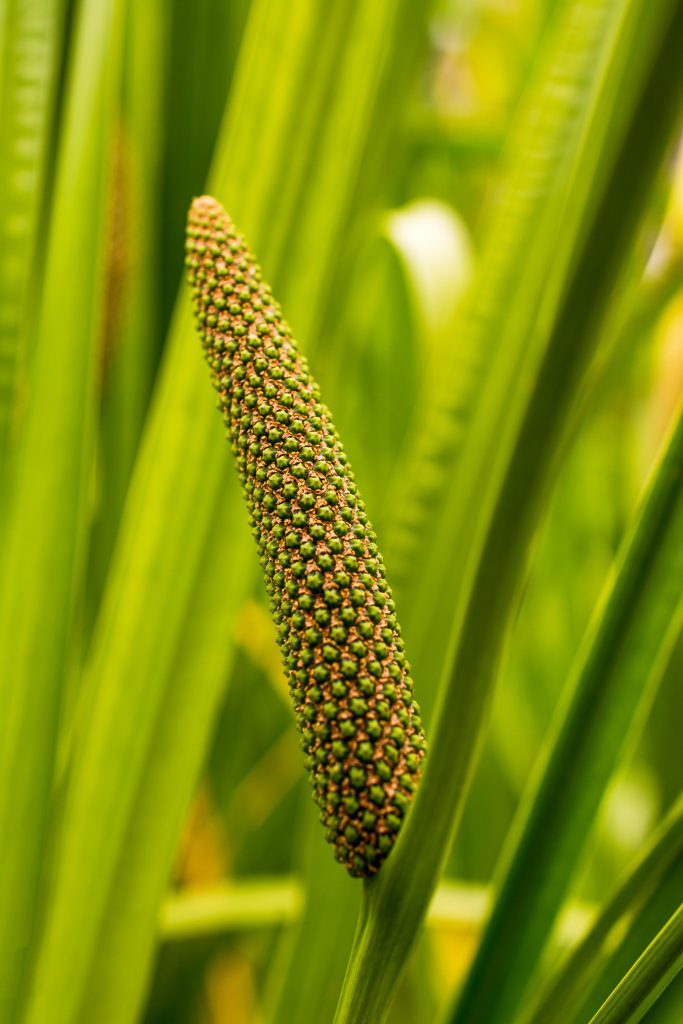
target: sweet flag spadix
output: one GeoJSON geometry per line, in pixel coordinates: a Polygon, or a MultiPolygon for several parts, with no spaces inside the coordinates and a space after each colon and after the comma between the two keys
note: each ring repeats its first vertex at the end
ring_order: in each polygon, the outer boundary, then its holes
{"type": "Polygon", "coordinates": [[[315,381],[252,254],[218,201],[206,195],[193,201],[189,215],[186,263],[193,291],[197,324],[246,497],[252,530],[257,542],[308,770],[325,829],[338,860],[356,877],[374,875],[392,849],[418,781],[425,751],[424,735],[393,602],[378,549],[343,448],[315,381]]]}

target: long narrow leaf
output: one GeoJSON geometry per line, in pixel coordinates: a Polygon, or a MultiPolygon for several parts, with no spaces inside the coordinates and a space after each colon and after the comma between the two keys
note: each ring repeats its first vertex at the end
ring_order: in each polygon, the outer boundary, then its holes
{"type": "Polygon", "coordinates": [[[7,521],[0,587],[0,708],[0,906],[0,1013],[11,1021],[32,933],[37,903],[42,850],[46,835],[62,688],[86,518],[86,475],[92,450],[94,363],[97,338],[107,150],[103,136],[116,86],[118,22],[118,5],[112,0],[91,0],[81,8],[55,192],[37,347],[33,363],[28,402],[7,521]]]}
{"type": "Polygon", "coordinates": [[[491,1021],[510,1019],[538,967],[540,957],[576,869],[611,776],[637,721],[641,721],[665,668],[683,621],[683,601],[679,587],[683,572],[683,419],[679,421],[635,525],[626,543],[609,590],[600,607],[559,710],[557,723],[535,782],[523,803],[503,871],[499,897],[453,1019],[463,1023],[489,1014],[491,1021]]]}
{"type": "Polygon", "coordinates": [[[452,334],[452,352],[444,362],[444,371],[430,398],[442,415],[426,417],[423,429],[415,433],[409,459],[414,491],[413,499],[396,502],[396,524],[389,538],[394,547],[403,534],[402,547],[413,549],[402,580],[406,638],[417,677],[423,679],[421,701],[426,719],[430,719],[438,683],[449,646],[453,614],[465,586],[465,570],[497,460],[503,457],[500,441],[505,408],[512,415],[510,397],[522,375],[531,377],[538,349],[536,321],[549,293],[550,268],[558,265],[561,248],[567,246],[575,219],[582,216],[585,194],[583,185],[572,192],[571,179],[584,180],[575,160],[580,138],[592,111],[607,52],[619,14],[618,3],[570,4],[569,14],[539,61],[538,73],[510,135],[506,169],[500,199],[491,213],[478,270],[452,334]],[[500,426],[489,434],[497,406],[500,426]],[[423,515],[407,523],[416,505],[423,515]]]}
{"type": "Polygon", "coordinates": [[[112,125],[115,172],[110,191],[111,221],[109,251],[111,285],[105,327],[105,349],[103,361],[98,514],[90,554],[91,599],[96,606],[102,590],[151,394],[160,343],[160,253],[159,234],[163,107],[162,83],[168,44],[164,5],[158,0],[132,4],[127,21],[122,110],[112,125]]]}
{"type": "Polygon", "coordinates": [[[635,908],[628,920],[628,926],[612,933],[604,955],[593,965],[592,975],[578,994],[580,998],[568,1006],[565,1020],[571,1024],[585,1024],[598,1010],[641,954],[663,927],[680,904],[680,896],[683,884],[683,858],[679,856],[673,859],[660,874],[647,899],[635,908]]]}
{"type": "MultiPolygon", "coordinates": [[[[521,352],[508,346],[488,380],[471,438],[479,465],[464,468],[474,475],[459,497],[471,518],[463,570],[467,599],[459,602],[449,667],[422,784],[394,853],[376,879],[366,885],[367,902],[337,1015],[338,1024],[385,1018],[394,985],[421,921],[460,815],[498,665],[501,647],[526,567],[530,546],[556,462],[556,457],[581,379],[596,344],[597,330],[626,253],[633,242],[653,182],[669,146],[678,117],[681,68],[676,45],[683,27],[683,2],[644,3],[638,0],[617,4],[619,30],[612,34],[587,124],[574,157],[571,184],[573,212],[564,222],[555,263],[536,268],[551,282],[541,309],[526,310],[525,321],[530,334],[521,352]],[[477,492],[482,496],[478,507],[468,502],[477,492]]],[[[596,28],[593,19],[604,5],[580,3],[569,8],[581,27],[596,28]]],[[[437,534],[435,549],[448,564],[449,543],[441,550],[437,534]]],[[[575,26],[570,19],[568,42],[576,46],[575,26]]]]}
{"type": "Polygon", "coordinates": [[[355,928],[360,900],[358,888],[332,857],[313,808],[309,806],[305,808],[308,827],[304,832],[306,843],[306,875],[308,882],[302,917],[294,934],[284,939],[269,980],[272,989],[268,994],[268,1017],[272,1024],[286,1024],[294,1019],[300,1024],[314,1024],[318,1020],[329,1020],[333,1014],[355,928]],[[334,928],[329,927],[331,909],[334,914],[334,928]]]}
{"type": "Polygon", "coordinates": [[[591,1020],[590,1024],[637,1024],[643,1017],[683,966],[683,905],[681,905],[626,976],[591,1020]]]}
{"type": "Polygon", "coordinates": [[[40,208],[45,176],[46,153],[50,123],[55,110],[55,84],[63,32],[64,0],[7,0],[0,12],[0,177],[0,468],[5,458],[15,430],[21,389],[19,376],[26,375],[30,347],[28,336],[30,318],[29,287],[37,272],[36,257],[40,208]]]}
{"type": "MultiPolygon", "coordinates": [[[[194,595],[204,551],[222,560],[212,567],[238,595],[249,586],[248,576],[232,574],[243,541],[234,533],[223,554],[206,547],[216,503],[229,463],[183,294],[169,341],[168,353],[135,469],[89,661],[85,709],[78,726],[65,809],[64,837],[27,1021],[37,1024],[48,1012],[55,1024],[76,1021],[83,1009],[104,1006],[110,1019],[122,1024],[141,995],[146,970],[130,964],[134,984],[124,986],[119,1006],[115,978],[125,975],[126,929],[136,930],[135,955],[147,963],[157,918],[146,901],[144,920],[135,903],[135,873],[144,859],[149,886],[159,894],[173,856],[172,829],[158,828],[157,841],[137,820],[138,810],[153,800],[142,788],[162,782],[151,761],[165,708],[179,705],[174,694],[188,686],[187,673],[179,671],[177,656],[179,638],[205,605],[194,595]],[[120,925],[110,934],[103,924],[107,906],[115,905],[120,925]],[[105,970],[110,950],[117,963],[112,971],[105,970]]],[[[272,202],[289,170],[289,151],[275,144],[283,130],[296,132],[306,91],[291,84],[307,82],[309,53],[316,54],[315,31],[332,31],[317,2],[301,0],[286,6],[272,0],[257,0],[252,7],[209,186],[223,200],[260,250],[275,284],[281,271],[269,253],[268,237],[256,230],[264,205],[272,202]],[[266,109],[272,95],[281,97],[277,109],[266,109]]],[[[209,736],[214,701],[201,699],[192,706],[198,718],[178,735],[178,742],[193,742],[196,749],[177,756],[179,780],[163,807],[169,821],[178,822],[187,798],[186,773],[194,774],[202,744],[209,736]]],[[[354,84],[354,68],[346,62],[343,81],[339,79],[340,60],[327,61],[327,88],[344,93],[343,115],[348,120],[348,107],[374,105],[375,76],[344,90],[342,82],[354,84]]],[[[352,5],[345,29],[333,42],[340,56],[349,45],[359,46],[360,16],[352,5]]],[[[214,669],[203,675],[202,665],[216,663],[202,656],[191,684],[211,694],[221,683],[214,669]]],[[[328,282],[340,247],[329,239],[325,244],[327,273],[318,280],[328,282]]],[[[357,176],[364,145],[357,144],[353,161],[344,162],[344,175],[357,176]]],[[[394,23],[396,0],[384,0],[374,8],[394,23]]],[[[329,207],[329,195],[312,190],[305,197],[312,205],[329,207]]],[[[225,656],[230,642],[226,624],[215,640],[225,656]]],[[[329,221],[329,230],[342,233],[347,225],[337,215],[329,221]]],[[[309,126],[314,135],[332,129],[327,120],[309,126]]],[[[307,305],[317,303],[317,292],[301,296],[307,305]]],[[[349,192],[345,181],[338,194],[346,202],[349,192]]],[[[319,260],[317,253],[302,252],[299,258],[319,260]]],[[[363,60],[375,60],[371,46],[363,60]]]]}
{"type": "Polygon", "coordinates": [[[168,688],[147,756],[143,782],[129,817],[126,836],[112,882],[103,928],[94,952],[80,1017],[84,1022],[97,1020],[98,1024],[122,1024],[136,1019],[149,977],[157,911],[165,891],[173,855],[206,749],[207,737],[236,649],[227,637],[243,592],[234,581],[247,577],[251,545],[238,543],[245,533],[241,519],[242,509],[234,499],[232,488],[225,488],[219,499],[207,545],[206,568],[191,597],[195,613],[180,634],[173,671],[173,685],[168,688]],[[230,576],[226,580],[225,565],[230,563],[230,576]]]}
{"type": "Polygon", "coordinates": [[[577,999],[585,990],[587,982],[596,966],[602,949],[612,929],[643,900],[648,898],[659,877],[675,859],[683,856],[683,801],[679,801],[656,834],[635,867],[601,910],[589,932],[535,996],[530,1011],[523,1016],[524,1024],[542,1024],[549,1020],[560,1022],[567,1019],[577,999]]]}

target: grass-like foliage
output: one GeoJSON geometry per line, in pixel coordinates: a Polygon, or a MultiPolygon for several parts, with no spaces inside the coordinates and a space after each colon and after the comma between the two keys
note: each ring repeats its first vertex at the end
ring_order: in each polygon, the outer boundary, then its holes
{"type": "Polygon", "coordinates": [[[280,0],[6,0],[0,7],[0,1024],[383,1024],[678,1024],[683,1017],[683,823],[680,746],[683,597],[683,427],[680,288],[683,284],[683,0],[529,0],[525,4],[280,0]],[[223,438],[208,377],[213,379],[230,444],[223,438]]]}

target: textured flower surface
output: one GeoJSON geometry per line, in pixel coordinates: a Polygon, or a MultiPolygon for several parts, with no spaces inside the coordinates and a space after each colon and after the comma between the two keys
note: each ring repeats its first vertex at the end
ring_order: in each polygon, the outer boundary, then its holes
{"type": "Polygon", "coordinates": [[[196,319],[248,503],[252,529],[257,541],[312,786],[335,856],[355,877],[374,874],[393,847],[418,779],[426,746],[395,611],[379,552],[342,445],[307,365],[252,254],[217,200],[207,196],[194,200],[189,215],[186,264],[194,293],[196,319]]]}

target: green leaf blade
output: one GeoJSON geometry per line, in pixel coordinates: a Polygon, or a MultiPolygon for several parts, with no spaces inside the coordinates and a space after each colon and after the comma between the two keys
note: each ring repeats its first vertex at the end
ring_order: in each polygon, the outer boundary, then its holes
{"type": "Polygon", "coordinates": [[[589,931],[544,985],[537,988],[532,1002],[522,1018],[525,1024],[540,1024],[551,1019],[560,1022],[570,1020],[573,1008],[585,994],[592,977],[599,968],[601,953],[613,928],[645,900],[651,900],[653,891],[670,869],[683,855],[683,801],[679,801],[658,830],[642,856],[622,883],[600,910],[589,931]]]}
{"type": "Polygon", "coordinates": [[[29,300],[29,291],[39,267],[37,256],[41,201],[46,180],[48,139],[55,111],[55,80],[61,45],[64,13],[62,0],[41,0],[31,3],[8,0],[0,14],[0,129],[0,468],[5,461],[16,438],[18,414],[22,388],[19,380],[25,375],[32,346],[29,342],[32,306],[29,300]]]}
{"type": "MultiPolygon", "coordinates": [[[[543,507],[574,396],[596,344],[597,328],[619,274],[622,259],[633,242],[652,182],[669,146],[679,116],[680,64],[672,51],[683,20],[683,3],[642,4],[617,4],[619,30],[611,40],[610,60],[603,63],[574,161],[571,184],[576,203],[551,272],[546,262],[536,270],[551,282],[540,308],[530,305],[524,316],[534,342],[527,337],[520,364],[515,347],[509,346],[483,398],[471,437],[473,461],[490,456],[468,470],[474,474],[459,497],[470,517],[462,588],[452,640],[448,683],[444,685],[422,784],[393,857],[376,881],[366,886],[367,908],[352,957],[336,1018],[338,1024],[385,1018],[399,970],[413,942],[458,821],[469,782],[506,629],[526,567],[530,544],[543,507]],[[484,488],[479,507],[469,504],[478,482],[484,488]],[[651,109],[661,110],[661,117],[653,122],[651,109]],[[628,188],[623,188],[624,168],[628,168],[628,188]],[[638,46],[630,45],[638,32],[638,46]]],[[[570,9],[580,20],[594,13],[581,3],[570,9]]],[[[448,543],[435,549],[453,572],[448,543]]],[[[442,621],[433,624],[438,636],[442,621]]]]}
{"type": "Polygon", "coordinates": [[[537,787],[533,785],[519,816],[514,845],[497,903],[453,1018],[459,1024],[487,1013],[493,1021],[511,1019],[526,989],[533,981],[541,955],[558,914],[610,780],[631,735],[648,708],[683,623],[680,580],[683,576],[683,472],[683,420],[679,420],[638,520],[620,558],[612,587],[589,635],[585,649],[561,706],[537,787]]]}
{"type": "Polygon", "coordinates": [[[109,31],[116,38],[116,5],[106,1],[85,5],[79,27],[77,52],[69,87],[66,124],[60,153],[31,390],[13,477],[13,489],[7,512],[0,596],[1,703],[4,709],[0,724],[0,825],[4,838],[0,859],[0,898],[4,908],[0,941],[0,1002],[3,1012],[14,1013],[35,923],[43,851],[49,814],[63,679],[85,529],[86,476],[92,441],[95,342],[97,336],[105,182],[103,131],[112,97],[114,67],[107,61],[109,31]],[[65,286],[63,267],[73,268],[65,286]]]}
{"type": "Polygon", "coordinates": [[[641,1021],[662,993],[683,967],[683,904],[657,935],[640,958],[592,1019],[590,1024],[636,1024],[641,1021]]]}
{"type": "MultiPolygon", "coordinates": [[[[156,930],[155,906],[173,861],[174,840],[188,796],[187,779],[196,772],[202,748],[209,736],[217,697],[223,679],[209,641],[201,648],[192,682],[203,694],[190,707],[193,716],[183,733],[173,716],[187,684],[187,661],[178,658],[179,637],[201,634],[204,597],[215,600],[216,579],[232,589],[226,616],[252,585],[243,563],[244,536],[233,528],[220,549],[208,543],[221,492],[227,494],[224,520],[233,524],[244,510],[234,487],[221,490],[232,469],[183,292],[130,486],[87,667],[84,691],[88,695],[78,716],[64,817],[64,835],[28,1021],[35,1024],[49,1011],[55,1024],[71,1024],[100,1006],[116,1024],[132,1018],[142,998],[156,930]],[[173,729],[182,747],[177,753],[178,781],[170,792],[156,764],[166,734],[173,729]],[[154,835],[138,816],[153,804],[155,792],[163,800],[165,823],[154,835]],[[153,896],[138,905],[136,873],[143,870],[153,896]],[[108,907],[115,906],[119,920],[110,933],[104,926],[108,907]],[[204,559],[215,559],[209,572],[204,559]]],[[[276,287],[285,267],[273,266],[267,239],[258,232],[262,210],[274,201],[290,166],[289,149],[274,145],[282,126],[265,121],[274,69],[305,83],[311,32],[321,19],[317,0],[299,0],[285,8],[273,0],[258,0],[252,5],[207,189],[221,198],[264,256],[264,266],[276,287]]],[[[325,242],[324,274],[316,263],[316,288],[305,293],[306,313],[314,312],[336,268],[340,246],[333,236],[325,242]]],[[[307,203],[326,210],[327,229],[342,234],[347,228],[342,216],[329,216],[330,196],[312,187],[306,194],[307,203]]],[[[296,125],[300,113],[291,104],[309,98],[306,89],[294,89],[277,116],[296,125]]],[[[228,665],[232,641],[227,618],[221,618],[220,665],[228,665]]],[[[364,145],[357,144],[344,172],[355,184],[364,145]]],[[[339,61],[328,61],[326,89],[337,80],[339,61]]],[[[383,15],[393,24],[396,0],[382,0],[383,15]]],[[[346,32],[333,40],[340,55],[349,44],[346,32]]],[[[354,4],[353,39],[358,47],[360,21],[354,4]]],[[[364,102],[362,93],[353,90],[347,101],[349,107],[364,102]]],[[[381,83],[369,75],[367,103],[381,83]]],[[[356,192],[345,181],[339,195],[346,201],[356,192]]],[[[397,37],[392,59],[404,57],[397,37]]],[[[313,135],[324,127],[310,118],[313,135]]],[[[289,314],[289,291],[281,296],[289,314]]],[[[301,252],[296,259],[311,259],[310,253],[301,252]]],[[[288,250],[281,260],[294,261],[288,250]]],[[[345,124],[350,110],[341,108],[345,124]]],[[[355,70],[346,62],[346,77],[355,70]]]]}

